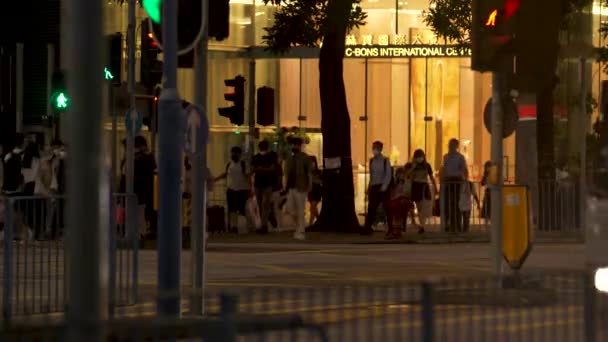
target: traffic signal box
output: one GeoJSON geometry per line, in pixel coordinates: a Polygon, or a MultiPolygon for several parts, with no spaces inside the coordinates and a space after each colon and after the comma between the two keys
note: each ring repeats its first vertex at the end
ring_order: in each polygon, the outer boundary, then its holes
{"type": "Polygon", "coordinates": [[[269,126],[274,124],[274,89],[267,87],[262,87],[257,90],[257,124],[264,126],[269,126]]]}
{"type": "Polygon", "coordinates": [[[104,77],[115,85],[120,85],[122,81],[122,34],[119,32],[108,36],[107,40],[109,57],[108,58],[108,65],[104,71],[104,77]]]}
{"type": "Polygon", "coordinates": [[[141,83],[151,91],[162,79],[162,62],[158,60],[158,55],[161,51],[158,45],[154,39],[154,35],[150,30],[147,20],[143,20],[141,23],[141,64],[140,75],[141,83]]]}
{"type": "Polygon", "coordinates": [[[64,112],[68,110],[71,104],[71,100],[67,92],[67,88],[65,76],[64,72],[61,70],[55,70],[52,75],[51,87],[51,107],[54,114],[57,115],[64,112]]]}
{"type": "Polygon", "coordinates": [[[512,64],[515,51],[516,14],[519,12],[520,0],[473,0],[472,5],[472,19],[471,36],[472,48],[471,69],[483,72],[490,71],[510,71],[509,68],[512,64]]]}
{"type": "Polygon", "coordinates": [[[230,107],[224,107],[218,109],[220,115],[229,119],[232,124],[237,125],[244,125],[244,102],[245,94],[244,92],[245,78],[239,75],[232,79],[228,79],[224,81],[225,85],[233,88],[233,92],[224,94],[225,100],[233,103],[234,105],[230,107]]]}

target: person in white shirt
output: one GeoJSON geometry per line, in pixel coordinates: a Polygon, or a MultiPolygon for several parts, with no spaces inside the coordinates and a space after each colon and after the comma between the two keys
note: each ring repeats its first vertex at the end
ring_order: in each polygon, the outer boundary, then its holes
{"type": "MultiPolygon", "coordinates": [[[[389,189],[392,178],[392,167],[390,161],[382,153],[383,143],[379,141],[375,141],[372,146],[373,157],[370,161],[369,165],[370,179],[368,190],[368,208],[364,227],[361,235],[371,235],[373,232],[372,226],[374,223],[379,205],[385,203],[389,198],[389,189]]],[[[387,222],[392,222],[392,217],[387,205],[383,205],[387,218],[387,222]]]]}
{"type": "Polygon", "coordinates": [[[231,159],[226,166],[225,172],[215,179],[217,181],[223,179],[227,179],[227,190],[226,195],[229,217],[229,228],[234,231],[237,231],[238,217],[246,215],[246,204],[249,197],[252,192],[249,167],[246,162],[242,158],[242,149],[236,146],[231,149],[231,159]]]}

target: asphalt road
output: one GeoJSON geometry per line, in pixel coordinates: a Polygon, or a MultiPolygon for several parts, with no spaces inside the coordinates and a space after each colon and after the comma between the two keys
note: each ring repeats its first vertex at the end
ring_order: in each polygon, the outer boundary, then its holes
{"type": "MultiPolygon", "coordinates": [[[[211,243],[207,252],[206,307],[208,312],[219,311],[219,293],[233,293],[239,295],[240,311],[244,314],[301,314],[307,321],[325,325],[331,341],[391,341],[420,340],[423,333],[421,281],[426,280],[436,282],[443,278],[455,280],[434,286],[434,325],[429,329],[438,341],[583,341],[583,301],[582,280],[561,274],[536,279],[536,285],[527,293],[491,292],[495,283],[490,280],[490,248],[485,244],[420,245],[412,244],[390,245],[337,245],[302,243],[273,244],[211,243]]],[[[62,310],[63,297],[55,298],[63,292],[63,258],[61,254],[42,251],[27,260],[22,255],[13,272],[18,272],[20,283],[13,291],[13,310],[20,314],[62,310]]],[[[155,313],[157,266],[155,251],[141,250],[139,256],[139,304],[123,305],[132,301],[130,275],[133,265],[129,254],[124,252],[117,257],[117,265],[121,272],[117,275],[119,304],[116,313],[121,316],[135,316],[155,313]]],[[[584,249],[580,244],[536,245],[523,268],[526,273],[550,273],[584,268],[584,249]]],[[[182,310],[187,314],[191,283],[190,275],[191,263],[190,252],[182,253],[182,310]]],[[[291,333],[266,335],[266,341],[292,339],[291,333]]],[[[315,341],[315,335],[298,331],[295,337],[303,341],[315,341]]]]}

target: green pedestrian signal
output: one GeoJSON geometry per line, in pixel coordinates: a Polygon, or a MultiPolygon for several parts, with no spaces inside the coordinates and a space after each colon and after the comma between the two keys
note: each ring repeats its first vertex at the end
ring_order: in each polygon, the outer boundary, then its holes
{"type": "Polygon", "coordinates": [[[68,110],[71,104],[71,100],[67,92],[67,89],[65,76],[62,70],[57,70],[53,72],[52,79],[51,97],[50,99],[51,109],[57,114],[68,110]]]}
{"type": "Polygon", "coordinates": [[[159,24],[161,23],[162,4],[162,0],[143,0],[142,4],[144,9],[150,18],[154,23],[159,24]]]}
{"type": "Polygon", "coordinates": [[[110,80],[114,79],[114,76],[108,68],[109,67],[104,67],[104,76],[106,80],[110,80]]]}
{"type": "Polygon", "coordinates": [[[54,109],[58,111],[62,111],[66,110],[69,106],[69,99],[66,93],[64,92],[57,92],[59,93],[55,93],[53,97],[52,102],[54,109]]]}

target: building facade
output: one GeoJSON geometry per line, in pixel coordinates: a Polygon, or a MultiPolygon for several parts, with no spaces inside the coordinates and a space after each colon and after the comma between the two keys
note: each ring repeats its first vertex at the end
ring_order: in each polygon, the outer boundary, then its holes
{"type": "MultiPolygon", "coordinates": [[[[366,165],[370,156],[371,142],[378,140],[384,142],[385,152],[394,164],[403,164],[410,160],[414,150],[423,148],[434,170],[438,169],[450,138],[461,140],[461,150],[467,159],[472,177],[477,180],[481,175],[484,162],[490,159],[490,136],[484,126],[483,110],[491,95],[491,76],[470,70],[469,51],[458,51],[438,40],[422,21],[421,14],[429,5],[428,0],[363,0],[361,5],[368,14],[367,24],[347,36],[347,51],[344,63],[344,77],[351,120],[352,154],[358,208],[362,209],[366,176],[366,165]]],[[[245,126],[236,127],[218,114],[217,108],[227,106],[222,94],[227,91],[222,81],[239,75],[245,76],[249,90],[267,86],[275,89],[276,127],[298,127],[311,138],[305,150],[322,161],[321,116],[317,51],[313,49],[295,49],[284,56],[273,56],[254,47],[263,47],[264,28],[272,24],[274,8],[255,0],[230,0],[230,37],[223,42],[210,42],[207,107],[211,131],[208,157],[212,173],[221,173],[229,157],[230,147],[237,145],[248,146],[248,115],[245,113],[245,126]]],[[[575,120],[580,115],[574,102],[566,99],[580,98],[580,57],[574,51],[561,60],[559,71],[561,84],[556,91],[556,121],[575,120]]],[[[602,44],[597,28],[608,10],[597,5],[575,18],[569,32],[563,35],[563,44],[602,44]]],[[[106,19],[106,32],[126,31],[127,15],[126,6],[108,5],[106,19]]],[[[585,71],[590,92],[597,100],[601,82],[606,77],[598,64],[589,59],[585,71]]],[[[188,101],[194,99],[193,69],[179,69],[179,94],[188,101]]],[[[515,171],[515,133],[504,140],[505,176],[513,179],[515,171]]],[[[274,128],[260,128],[260,138],[273,133],[274,128]]],[[[140,9],[138,19],[146,18],[140,9]]],[[[569,140],[576,139],[575,134],[568,134],[569,140]]]]}

